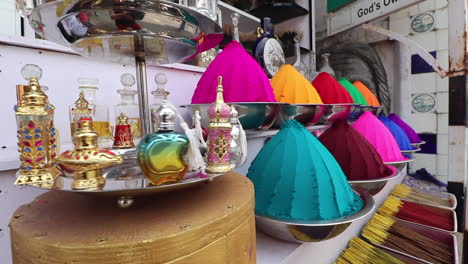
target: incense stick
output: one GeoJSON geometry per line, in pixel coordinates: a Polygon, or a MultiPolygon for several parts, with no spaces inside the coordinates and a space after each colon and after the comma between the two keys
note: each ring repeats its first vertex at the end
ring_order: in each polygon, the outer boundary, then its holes
{"type": "Polygon", "coordinates": [[[408,186],[401,184],[396,185],[396,186],[392,192],[392,194],[398,197],[410,200],[417,202],[435,204],[433,205],[449,207],[451,206],[450,201],[446,199],[442,199],[429,194],[424,193],[408,186]]]}
{"type": "Polygon", "coordinates": [[[363,240],[356,237],[351,240],[349,245],[347,249],[343,251],[340,257],[336,260],[335,264],[364,264],[368,263],[377,264],[403,264],[405,263],[382,250],[375,247],[367,243],[363,240]]]}
{"type": "Polygon", "coordinates": [[[439,241],[425,235],[410,228],[397,220],[390,217],[383,216],[379,214],[375,214],[362,231],[362,236],[373,243],[391,248],[427,261],[435,263],[452,263],[453,256],[451,247],[439,241]]]}

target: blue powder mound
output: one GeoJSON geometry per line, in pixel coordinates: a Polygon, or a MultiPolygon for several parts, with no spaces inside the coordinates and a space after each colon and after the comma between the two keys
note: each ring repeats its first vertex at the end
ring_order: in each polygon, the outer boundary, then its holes
{"type": "Polygon", "coordinates": [[[413,150],[414,148],[411,144],[411,143],[407,135],[400,126],[399,126],[393,121],[389,118],[384,116],[378,116],[379,120],[388,128],[394,137],[397,142],[399,146],[400,150],[413,150]]]}
{"type": "Polygon", "coordinates": [[[350,187],[342,170],[337,162],[327,149],[308,131],[299,123],[295,119],[284,122],[279,132],[264,146],[250,166],[247,176],[253,181],[255,188],[256,206],[255,210],[257,214],[268,217],[284,218],[292,220],[329,220],[352,215],[361,210],[363,206],[363,201],[350,187]]]}

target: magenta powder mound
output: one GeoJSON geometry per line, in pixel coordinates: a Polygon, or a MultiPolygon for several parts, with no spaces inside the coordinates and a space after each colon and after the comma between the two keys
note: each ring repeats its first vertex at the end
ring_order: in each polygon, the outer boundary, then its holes
{"type": "Polygon", "coordinates": [[[359,132],[354,129],[344,120],[336,120],[319,138],[320,142],[326,147],[335,158],[341,167],[348,180],[363,180],[385,178],[396,174],[396,168],[383,164],[383,160],[375,149],[359,132]]]}
{"type": "Polygon", "coordinates": [[[192,98],[192,104],[205,104],[214,102],[216,99],[216,91],[218,76],[223,76],[224,102],[276,102],[272,87],[268,78],[265,73],[255,60],[242,47],[238,42],[232,40],[208,67],[198,83],[192,98]]]}
{"type": "Polygon", "coordinates": [[[408,137],[411,143],[421,143],[422,141],[419,136],[414,129],[396,115],[396,114],[393,113],[388,116],[388,117],[402,129],[408,137]]]}
{"type": "Polygon", "coordinates": [[[400,151],[399,145],[387,127],[374,115],[371,112],[367,111],[359,117],[357,121],[351,126],[356,130],[368,140],[374,147],[380,155],[384,162],[398,162],[402,161],[407,160],[400,151]]]}

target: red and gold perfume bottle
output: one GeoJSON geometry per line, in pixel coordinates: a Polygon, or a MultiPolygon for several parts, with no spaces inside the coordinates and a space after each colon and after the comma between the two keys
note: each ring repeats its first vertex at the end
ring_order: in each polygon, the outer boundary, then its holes
{"type": "Polygon", "coordinates": [[[123,149],[136,147],[135,146],[133,139],[132,127],[129,123],[128,118],[125,114],[126,113],[121,113],[119,117],[117,119],[117,123],[115,129],[114,141],[113,148],[116,148],[123,149]]]}
{"type": "Polygon", "coordinates": [[[51,186],[55,179],[60,173],[55,161],[57,148],[58,144],[57,139],[57,131],[54,125],[54,106],[50,104],[47,95],[42,91],[38,81],[42,75],[42,71],[39,66],[31,64],[26,64],[21,71],[22,76],[29,81],[29,85],[17,85],[17,97],[18,101],[14,108],[16,116],[18,131],[18,144],[21,164],[18,177],[14,184],[20,185],[24,184],[46,186],[51,186]]]}
{"type": "Polygon", "coordinates": [[[232,125],[230,122],[230,114],[231,110],[229,105],[224,102],[223,95],[222,77],[220,75],[218,78],[217,94],[216,101],[209,106],[208,113],[210,120],[207,129],[208,142],[208,147],[206,172],[211,173],[223,173],[231,171],[232,167],[230,161],[230,149],[232,125]]]}

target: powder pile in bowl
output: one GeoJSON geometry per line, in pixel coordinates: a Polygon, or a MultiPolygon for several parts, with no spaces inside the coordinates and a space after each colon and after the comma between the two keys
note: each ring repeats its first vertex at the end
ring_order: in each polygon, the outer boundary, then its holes
{"type": "Polygon", "coordinates": [[[363,95],[369,105],[379,107],[381,106],[380,103],[375,95],[365,84],[360,81],[356,81],[352,83],[363,95]]]}
{"type": "Polygon", "coordinates": [[[414,148],[411,144],[411,143],[408,137],[404,131],[395,123],[389,118],[382,115],[378,117],[381,122],[388,128],[396,140],[399,146],[400,150],[413,150],[414,148]]]}
{"type": "Polygon", "coordinates": [[[325,72],[322,72],[315,78],[312,84],[315,88],[319,94],[324,104],[353,104],[353,100],[351,96],[347,90],[340,84],[329,74],[325,72]]]}
{"type": "Polygon", "coordinates": [[[364,105],[368,105],[368,104],[362,93],[349,81],[345,78],[341,78],[337,81],[346,89],[353,99],[353,102],[356,104],[364,105]]]}
{"type": "Polygon", "coordinates": [[[419,136],[413,128],[405,122],[398,116],[395,114],[393,113],[389,115],[389,118],[394,122],[401,128],[402,128],[408,137],[411,143],[421,143],[422,141],[419,136]]]}

